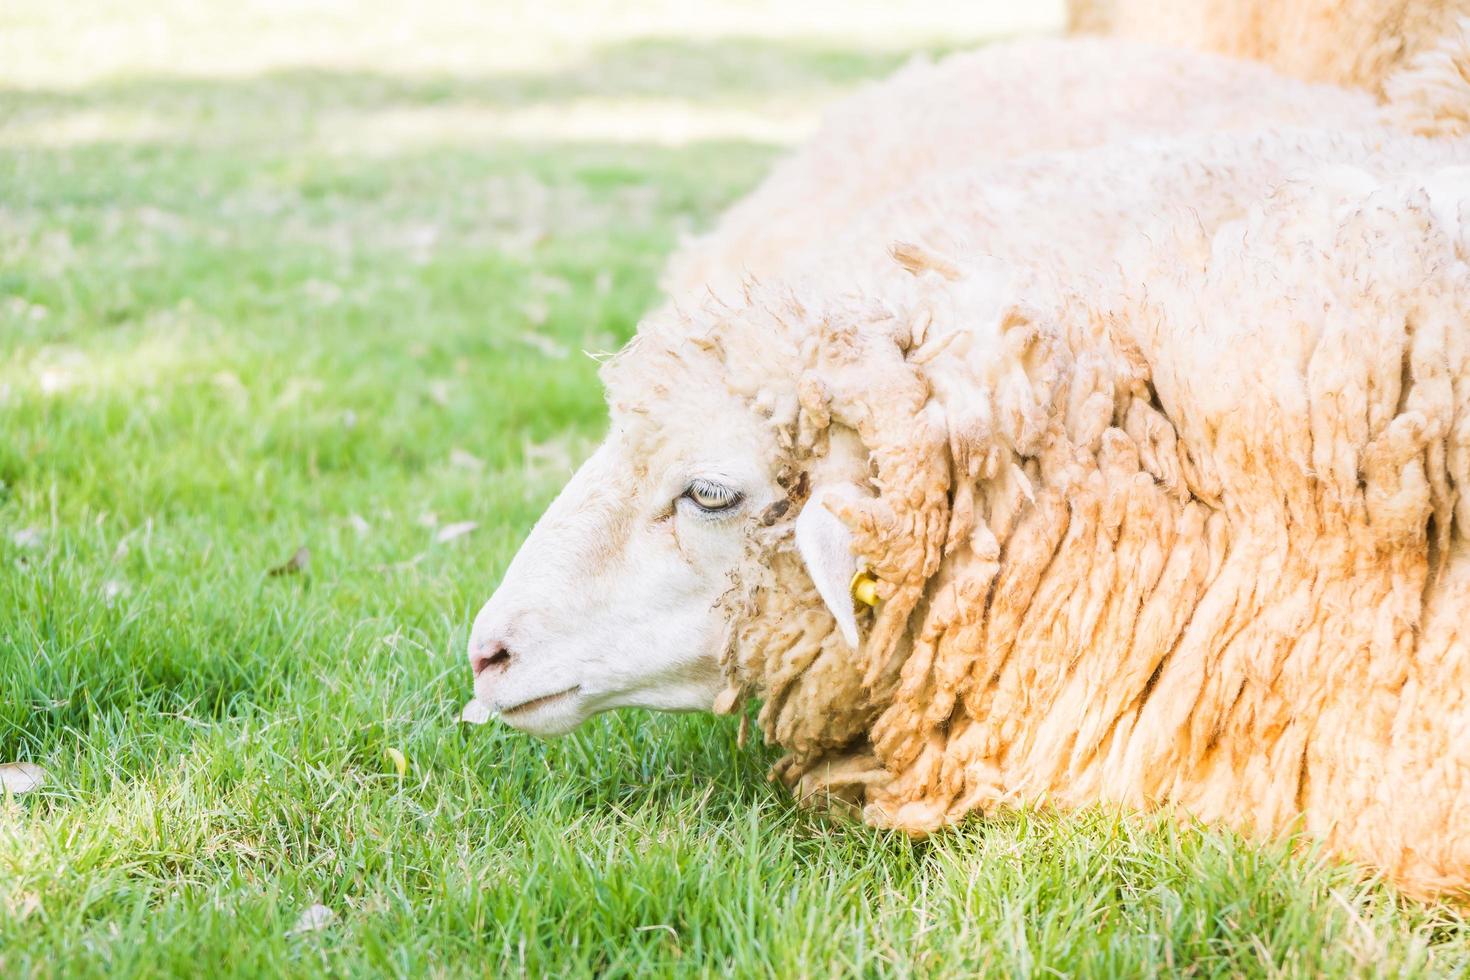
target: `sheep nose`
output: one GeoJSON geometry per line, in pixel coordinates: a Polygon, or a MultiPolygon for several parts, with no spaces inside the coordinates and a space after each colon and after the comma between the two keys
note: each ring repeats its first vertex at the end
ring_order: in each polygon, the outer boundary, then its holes
{"type": "Polygon", "coordinates": [[[510,664],[513,658],[511,651],[502,643],[492,641],[480,645],[471,657],[471,664],[473,676],[477,679],[488,671],[495,673],[503,672],[510,664]]]}

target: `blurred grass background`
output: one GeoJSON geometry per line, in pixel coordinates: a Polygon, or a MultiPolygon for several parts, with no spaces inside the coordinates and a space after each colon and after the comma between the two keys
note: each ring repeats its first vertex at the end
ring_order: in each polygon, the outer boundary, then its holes
{"type": "Polygon", "coordinates": [[[0,5],[0,762],[35,761],[51,776],[44,790],[0,801],[0,975],[541,974],[951,975],[965,972],[1279,974],[1463,972],[1470,963],[1470,927],[1455,911],[1404,905],[1386,890],[1306,856],[1159,822],[1026,814],[990,820],[920,843],[803,814],[762,778],[770,753],[737,745],[731,720],[615,714],[555,743],[454,723],[468,692],[465,630],[531,522],[600,432],[604,415],[590,351],[616,349],[656,298],[656,274],[680,235],[705,226],[813,124],[824,104],[908,59],[1056,26],[1060,3],[556,3],[152,2],[0,5]],[[325,930],[291,935],[300,912],[319,901],[337,915],[325,930]],[[302,546],[311,554],[305,573],[269,575],[302,546]]]}

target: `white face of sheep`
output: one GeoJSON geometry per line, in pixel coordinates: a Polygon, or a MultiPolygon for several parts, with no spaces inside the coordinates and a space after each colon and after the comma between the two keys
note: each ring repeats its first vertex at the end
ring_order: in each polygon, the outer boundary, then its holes
{"type": "MultiPolygon", "coordinates": [[[[475,621],[468,649],[474,680],[474,711],[494,713],[513,727],[541,736],[567,732],[594,714],[621,706],[676,711],[709,710],[723,685],[720,662],[730,625],[720,599],[732,588],[733,574],[748,554],[753,531],[787,519],[788,493],[777,481],[778,451],[769,427],[749,407],[731,398],[706,397],[662,415],[656,439],[631,439],[615,417],[613,433],[575,475],[537,523],[475,621]]],[[[796,522],[798,541],[823,595],[833,594],[843,632],[857,640],[848,584],[853,572],[845,528],[825,509],[809,502],[796,522]]]]}

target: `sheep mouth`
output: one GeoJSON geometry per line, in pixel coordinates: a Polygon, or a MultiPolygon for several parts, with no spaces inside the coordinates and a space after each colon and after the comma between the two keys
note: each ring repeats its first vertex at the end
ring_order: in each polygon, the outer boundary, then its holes
{"type": "Polygon", "coordinates": [[[580,690],[580,685],[575,685],[564,690],[541,696],[501,709],[500,713],[503,717],[536,710],[574,694],[580,690]]]}

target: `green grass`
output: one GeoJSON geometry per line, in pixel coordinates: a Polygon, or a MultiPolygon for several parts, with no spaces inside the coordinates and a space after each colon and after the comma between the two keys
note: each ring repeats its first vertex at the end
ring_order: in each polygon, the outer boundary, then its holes
{"type": "Polygon", "coordinates": [[[44,790],[0,801],[0,975],[546,974],[942,975],[961,974],[1452,974],[1470,971],[1470,923],[1453,911],[1409,904],[1338,865],[1162,820],[1027,813],[977,821],[922,843],[802,812],[763,777],[772,752],[738,744],[731,719],[617,714],[553,743],[454,721],[468,693],[465,630],[532,520],[604,424],[591,351],[617,348],[656,298],[656,273],[681,233],[709,224],[831,97],[907,58],[1016,28],[970,7],[925,13],[863,3],[800,20],[783,5],[706,4],[711,31],[680,6],[573,5],[564,24],[522,19],[515,38],[497,27],[518,8],[418,3],[407,25],[385,4],[321,5],[293,20],[287,6],[161,3],[150,26],[122,5],[93,0],[0,13],[0,762],[36,761],[51,775],[44,790]],[[303,909],[320,901],[338,916],[325,930],[288,936],[303,909]],[[305,574],[268,575],[303,545],[311,551],[305,574]],[[476,520],[475,532],[440,543],[438,528],[476,520]],[[404,30],[421,45],[385,43],[404,30]]]}

